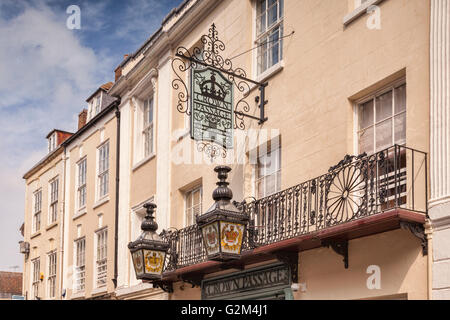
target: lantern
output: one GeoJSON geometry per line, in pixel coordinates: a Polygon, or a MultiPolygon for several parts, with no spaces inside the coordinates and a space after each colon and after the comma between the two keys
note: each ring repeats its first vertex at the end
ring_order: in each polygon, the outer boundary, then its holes
{"type": "Polygon", "coordinates": [[[219,182],[217,182],[218,187],[213,191],[213,198],[216,203],[203,214],[196,217],[197,224],[200,229],[208,259],[218,261],[225,261],[237,259],[241,258],[241,251],[249,219],[248,215],[241,212],[231,201],[233,196],[232,191],[228,186],[229,184],[226,180],[231,168],[224,166],[218,166],[213,170],[218,173],[219,182]]]}
{"type": "Polygon", "coordinates": [[[153,215],[156,205],[152,203],[148,203],[143,205],[146,211],[145,219],[141,225],[142,233],[137,240],[128,244],[128,247],[131,253],[137,279],[150,280],[161,280],[167,253],[169,249],[169,244],[162,239],[156,232],[158,226],[153,215]]]}

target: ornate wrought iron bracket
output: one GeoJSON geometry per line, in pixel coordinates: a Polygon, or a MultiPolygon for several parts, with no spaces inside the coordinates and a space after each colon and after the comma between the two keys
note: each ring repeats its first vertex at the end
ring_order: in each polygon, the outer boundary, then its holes
{"type": "MultiPolygon", "coordinates": [[[[177,110],[182,113],[192,116],[189,101],[190,94],[188,89],[189,85],[186,82],[186,77],[182,74],[200,67],[200,66],[210,68],[224,74],[235,89],[237,94],[236,97],[237,102],[234,106],[234,126],[238,129],[245,130],[245,125],[243,121],[243,117],[250,118],[256,120],[261,124],[268,120],[265,116],[265,106],[268,102],[266,99],[265,92],[268,82],[259,82],[248,78],[244,69],[240,68],[233,68],[232,60],[222,57],[223,50],[225,52],[225,44],[219,39],[217,30],[215,24],[211,24],[208,34],[202,35],[201,40],[201,46],[195,47],[190,50],[181,46],[176,49],[175,57],[172,61],[172,68],[175,74],[175,78],[172,82],[172,86],[177,93],[178,102],[177,105],[177,110]],[[250,107],[249,103],[246,101],[252,89],[252,85],[259,86],[260,95],[254,100],[258,103],[260,111],[259,117],[248,114],[250,107]]],[[[213,94],[218,94],[214,90],[213,94]]]]}
{"type": "Polygon", "coordinates": [[[322,240],[322,246],[329,248],[330,247],[338,254],[344,257],[343,258],[345,269],[348,269],[349,264],[348,257],[348,240],[331,240],[325,239],[327,240],[322,240]]]}
{"type": "Polygon", "coordinates": [[[277,259],[282,262],[286,263],[289,267],[291,272],[291,278],[293,283],[298,283],[298,252],[284,251],[276,253],[276,255],[277,259]]]}
{"type": "MultiPolygon", "coordinates": [[[[224,73],[228,75],[230,80],[232,80],[239,90],[244,93],[244,98],[246,98],[250,91],[250,86],[244,89],[243,84],[244,82],[248,82],[253,84],[259,86],[260,95],[255,98],[255,102],[258,103],[258,107],[260,111],[259,117],[254,116],[241,111],[237,111],[237,105],[234,111],[235,115],[249,118],[255,120],[257,120],[259,125],[261,125],[269,119],[265,115],[265,106],[268,102],[265,97],[265,89],[268,85],[268,82],[261,83],[245,77],[233,71],[229,71],[206,62],[197,59],[178,52],[183,52],[183,49],[179,49],[175,55],[177,57],[189,61],[190,64],[201,65],[206,67],[210,67],[220,72],[224,73]],[[235,81],[236,78],[242,81],[235,81]],[[247,90],[246,92],[243,90],[247,90]]],[[[236,127],[239,129],[245,129],[245,126],[237,125],[236,127]]],[[[244,106],[244,110],[249,111],[248,105],[244,106]]],[[[242,69],[238,69],[240,73],[246,74],[242,69]]],[[[238,105],[244,100],[240,100],[237,104],[238,105]]],[[[176,81],[183,81],[180,79],[176,79],[176,81]]],[[[214,23],[211,27],[215,28],[214,23]]],[[[226,62],[228,60],[231,65],[231,62],[227,58],[226,62]]],[[[190,111],[188,107],[186,109],[190,111]]],[[[231,68],[228,70],[232,70],[231,68]]]]}
{"type": "Polygon", "coordinates": [[[174,292],[173,288],[173,284],[171,282],[157,281],[152,283],[154,288],[159,288],[165,292],[168,293],[172,293],[174,292]]]}
{"type": "Polygon", "coordinates": [[[405,230],[409,230],[414,236],[421,240],[421,243],[423,256],[428,255],[428,240],[426,235],[425,232],[424,226],[418,223],[409,222],[405,221],[400,221],[400,227],[405,230]]]}

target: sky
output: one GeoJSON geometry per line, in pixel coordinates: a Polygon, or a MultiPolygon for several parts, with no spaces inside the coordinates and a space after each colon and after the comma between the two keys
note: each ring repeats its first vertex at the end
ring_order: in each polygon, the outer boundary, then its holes
{"type": "Polygon", "coordinates": [[[124,54],[133,53],[161,26],[161,21],[172,9],[180,4],[183,0],[104,0],[100,1],[54,0],[0,0],[0,220],[0,271],[22,271],[23,257],[19,252],[19,241],[23,240],[19,230],[24,220],[25,181],[21,178],[30,168],[47,154],[47,144],[46,135],[54,128],[72,132],[76,131],[78,114],[86,105],[85,101],[101,84],[114,80],[114,70],[123,59],[124,54]],[[79,29],[68,29],[67,21],[74,11],[65,12],[70,5],[77,5],[80,9],[81,24],[79,29]]]}

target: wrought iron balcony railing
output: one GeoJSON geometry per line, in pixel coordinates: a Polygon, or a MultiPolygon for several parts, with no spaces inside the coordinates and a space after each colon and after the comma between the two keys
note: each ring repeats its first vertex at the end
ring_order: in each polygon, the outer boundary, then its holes
{"type": "MultiPolygon", "coordinates": [[[[251,223],[243,250],[250,250],[256,246],[266,245],[289,239],[355,220],[360,219],[397,208],[401,208],[420,213],[427,214],[427,154],[407,147],[396,145],[371,155],[347,156],[338,164],[330,168],[325,174],[267,197],[242,205],[242,209],[250,215],[251,223]]],[[[206,261],[206,255],[199,229],[194,225],[165,235],[171,244],[170,258],[167,262],[166,270],[173,270],[206,261]]]]}

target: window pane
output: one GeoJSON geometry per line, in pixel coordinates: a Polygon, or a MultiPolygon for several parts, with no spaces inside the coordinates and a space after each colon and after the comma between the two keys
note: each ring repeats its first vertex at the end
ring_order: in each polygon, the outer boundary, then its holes
{"type": "Polygon", "coordinates": [[[406,110],[406,85],[402,85],[402,86],[396,88],[395,91],[395,111],[396,115],[398,113],[406,110]]]}
{"type": "Polygon", "coordinates": [[[380,123],[376,125],[376,150],[379,151],[386,148],[391,146],[393,141],[392,136],[392,118],[380,123]]]}
{"type": "Polygon", "coordinates": [[[406,112],[395,117],[394,122],[394,134],[395,134],[394,138],[395,144],[405,144],[406,142],[406,112]]]}
{"type": "Polygon", "coordinates": [[[198,190],[196,191],[195,191],[193,196],[194,200],[194,205],[196,205],[200,204],[200,191],[198,190]]]}
{"type": "Polygon", "coordinates": [[[390,91],[376,98],[376,121],[378,122],[387,118],[388,117],[392,116],[392,91],[390,91]]]}
{"type": "Polygon", "coordinates": [[[276,192],[277,191],[276,186],[276,174],[272,174],[272,175],[266,177],[265,180],[265,188],[266,188],[265,192],[265,196],[267,196],[276,192]]]}
{"type": "Polygon", "coordinates": [[[361,131],[359,134],[359,153],[361,153],[365,152],[370,154],[374,152],[374,148],[373,144],[374,140],[374,131],[373,127],[371,127],[361,131]]]}
{"type": "Polygon", "coordinates": [[[362,129],[366,128],[372,125],[373,125],[373,116],[374,112],[373,107],[373,100],[371,100],[359,106],[359,128],[362,129]]]}
{"type": "Polygon", "coordinates": [[[274,65],[280,61],[279,52],[279,28],[276,28],[270,36],[269,40],[271,44],[270,56],[269,61],[269,67],[274,65]]]}
{"type": "Polygon", "coordinates": [[[262,179],[257,182],[257,191],[258,199],[260,199],[264,197],[264,179],[262,179]]]}
{"type": "Polygon", "coordinates": [[[268,25],[269,27],[273,24],[277,22],[278,18],[278,8],[276,2],[276,0],[269,0],[268,6],[269,4],[268,13],[268,25]]]}

